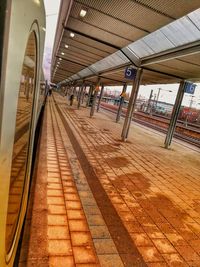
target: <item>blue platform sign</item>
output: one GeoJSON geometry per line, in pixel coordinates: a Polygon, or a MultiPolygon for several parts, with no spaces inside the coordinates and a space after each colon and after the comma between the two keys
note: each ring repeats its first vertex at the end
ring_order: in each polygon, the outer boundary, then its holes
{"type": "Polygon", "coordinates": [[[130,80],[134,80],[136,78],[137,70],[133,68],[129,67],[128,66],[125,70],[125,78],[130,80]]]}
{"type": "Polygon", "coordinates": [[[195,90],[195,89],[197,85],[189,82],[187,82],[185,86],[185,93],[192,94],[194,94],[195,90]]]}

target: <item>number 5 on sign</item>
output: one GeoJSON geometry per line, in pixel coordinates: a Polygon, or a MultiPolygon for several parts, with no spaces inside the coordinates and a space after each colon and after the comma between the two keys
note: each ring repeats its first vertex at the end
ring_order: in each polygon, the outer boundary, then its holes
{"type": "Polygon", "coordinates": [[[137,72],[137,70],[133,68],[129,67],[128,66],[125,70],[125,78],[130,80],[134,80],[136,76],[137,72]]]}

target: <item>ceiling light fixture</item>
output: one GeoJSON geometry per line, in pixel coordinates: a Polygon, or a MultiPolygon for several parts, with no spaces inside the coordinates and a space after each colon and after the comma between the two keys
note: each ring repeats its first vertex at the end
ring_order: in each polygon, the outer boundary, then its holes
{"type": "Polygon", "coordinates": [[[60,62],[62,59],[63,58],[59,58],[60,62]]]}
{"type": "Polygon", "coordinates": [[[70,38],[71,36],[73,38],[75,35],[72,31],[70,34],[70,38]]]}
{"type": "Polygon", "coordinates": [[[62,52],[61,51],[61,55],[64,55],[66,53],[62,52]]]}
{"type": "Polygon", "coordinates": [[[69,48],[69,47],[66,43],[65,48],[69,48]]]}
{"type": "Polygon", "coordinates": [[[86,16],[87,12],[87,10],[83,9],[81,9],[80,14],[79,14],[81,18],[82,16],[82,18],[86,16]]]}
{"type": "Polygon", "coordinates": [[[40,6],[40,0],[33,0],[35,3],[36,4],[39,6],[40,6]]]}

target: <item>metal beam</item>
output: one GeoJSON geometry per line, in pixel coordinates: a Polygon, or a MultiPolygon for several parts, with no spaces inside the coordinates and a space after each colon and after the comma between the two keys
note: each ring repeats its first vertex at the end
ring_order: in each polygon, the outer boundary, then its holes
{"type": "Polygon", "coordinates": [[[177,58],[194,54],[199,53],[200,53],[200,42],[198,41],[199,42],[194,42],[187,45],[180,46],[176,48],[170,49],[166,51],[159,53],[158,53],[155,55],[144,58],[141,62],[141,66],[145,66],[150,65],[177,58]]]}
{"type": "Polygon", "coordinates": [[[151,69],[147,67],[141,67],[145,70],[147,70],[152,72],[161,74],[167,76],[181,80],[185,79],[184,78],[177,75],[170,74],[165,72],[152,69],[151,69]]]}
{"type": "Polygon", "coordinates": [[[116,82],[124,84],[124,82],[119,80],[108,78],[104,76],[100,75],[99,76],[100,78],[109,80],[115,82],[116,82]]]}
{"type": "Polygon", "coordinates": [[[134,55],[133,51],[129,51],[131,50],[127,47],[125,47],[119,50],[125,55],[125,56],[134,66],[139,67],[140,67],[141,63],[141,60],[135,55],[134,55]]]}

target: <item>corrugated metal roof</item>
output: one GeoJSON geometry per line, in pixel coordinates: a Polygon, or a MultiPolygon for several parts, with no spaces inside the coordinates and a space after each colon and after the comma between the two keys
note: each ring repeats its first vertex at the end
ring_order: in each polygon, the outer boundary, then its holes
{"type": "MultiPolygon", "coordinates": [[[[161,0],[152,0],[148,1],[142,0],[122,0],[109,0],[111,1],[103,0],[96,1],[90,0],[76,0],[73,4],[67,25],[56,56],[64,59],[57,68],[53,67],[52,72],[55,72],[54,78],[54,82],[59,82],[64,72],[59,72],[59,68],[66,69],[66,78],[74,80],[94,75],[127,65],[134,64],[134,57],[143,67],[148,59],[148,69],[160,72],[160,77],[164,79],[161,72],[182,78],[198,78],[200,77],[198,64],[194,63],[194,58],[188,57],[186,61],[174,60],[166,57],[159,62],[154,62],[154,58],[169,53],[178,49],[182,49],[184,45],[191,45],[200,41],[200,8],[186,15],[189,12],[200,7],[200,2],[195,0],[186,3],[184,0],[171,0],[167,1],[161,0]],[[80,18],[79,13],[82,7],[88,10],[85,18],[80,18]],[[70,37],[71,32],[75,32],[75,38],[70,37]],[[186,16],[174,21],[182,15],[186,16]],[[124,45],[126,49],[119,51],[124,45]],[[128,53],[125,57],[126,50],[128,53]],[[68,48],[64,47],[68,44],[68,48]],[[64,51],[64,55],[60,54],[64,51]]],[[[115,76],[114,74],[109,74],[111,78],[115,76]]],[[[149,80],[155,81],[153,78],[149,80]]]]}

